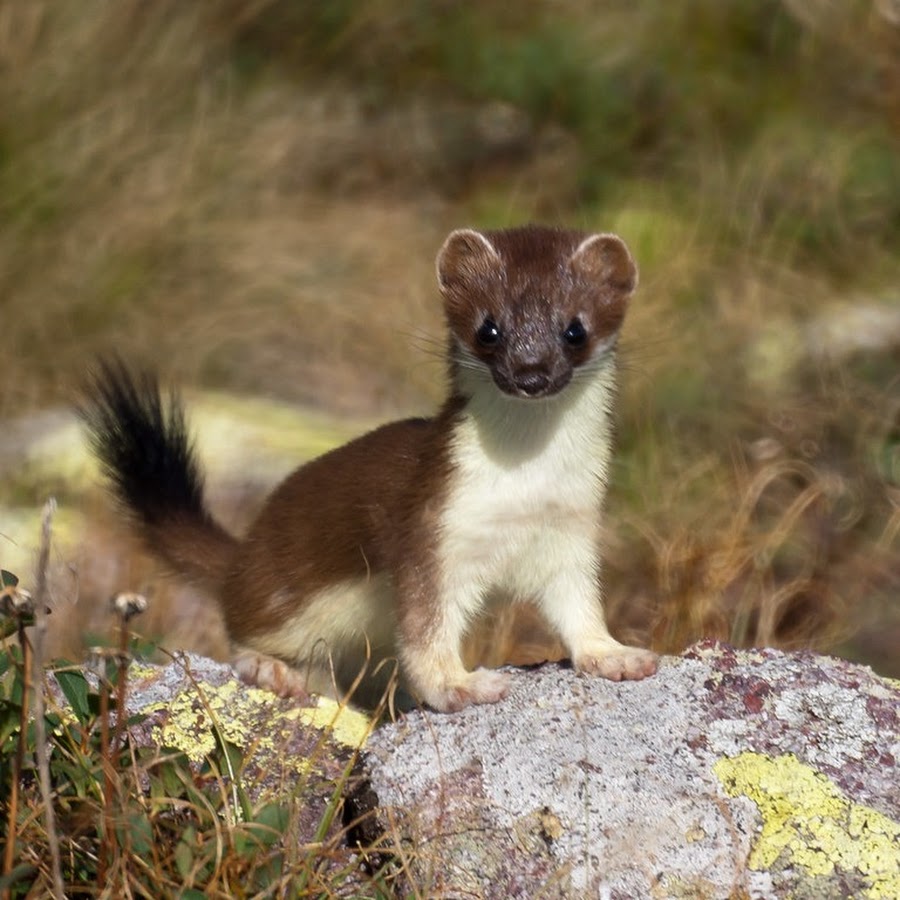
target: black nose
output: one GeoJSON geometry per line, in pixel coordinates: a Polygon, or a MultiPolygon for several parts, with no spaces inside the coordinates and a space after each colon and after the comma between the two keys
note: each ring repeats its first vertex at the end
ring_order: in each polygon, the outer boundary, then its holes
{"type": "Polygon", "coordinates": [[[545,392],[550,384],[550,379],[548,375],[542,372],[532,371],[521,373],[515,377],[514,382],[517,389],[528,396],[536,396],[545,392]]]}

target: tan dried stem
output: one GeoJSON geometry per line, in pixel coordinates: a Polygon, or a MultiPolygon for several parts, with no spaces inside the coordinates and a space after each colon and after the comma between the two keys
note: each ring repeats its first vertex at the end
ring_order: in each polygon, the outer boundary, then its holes
{"type": "MultiPolygon", "coordinates": [[[[30,691],[30,670],[31,658],[30,645],[25,632],[25,614],[18,615],[18,639],[22,652],[23,678],[24,684],[20,722],[19,736],[11,781],[7,820],[7,834],[3,865],[3,874],[8,875],[14,867],[17,830],[19,787],[23,763],[28,720],[28,707],[30,691]]],[[[11,888],[5,888],[2,894],[3,900],[11,899],[11,888]]]]}
{"type": "Polygon", "coordinates": [[[56,900],[64,900],[65,894],[62,872],[59,840],[56,825],[50,776],[48,749],[45,724],[45,710],[43,686],[44,672],[44,649],[47,627],[47,616],[49,595],[48,574],[53,516],[56,510],[56,500],[51,497],[45,503],[42,514],[41,540],[39,553],[34,608],[35,622],[32,661],[34,692],[34,707],[36,754],[46,830],[51,861],[52,892],[56,900]]]}

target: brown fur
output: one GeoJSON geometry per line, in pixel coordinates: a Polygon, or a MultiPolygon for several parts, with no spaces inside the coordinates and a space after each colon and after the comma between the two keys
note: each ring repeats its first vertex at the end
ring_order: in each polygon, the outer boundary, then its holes
{"type": "MultiPolygon", "coordinates": [[[[289,605],[272,600],[283,587],[297,585],[308,598],[342,580],[370,577],[386,571],[399,572],[412,560],[428,560],[433,553],[430,537],[435,531],[428,515],[440,507],[442,488],[450,478],[447,453],[448,425],[460,403],[452,400],[434,420],[414,419],[388,424],[310,462],[290,475],[272,494],[232,562],[221,601],[229,631],[245,642],[297,610],[296,601],[289,605]]],[[[416,594],[428,596],[427,563],[417,566],[420,582],[416,594]]]]}

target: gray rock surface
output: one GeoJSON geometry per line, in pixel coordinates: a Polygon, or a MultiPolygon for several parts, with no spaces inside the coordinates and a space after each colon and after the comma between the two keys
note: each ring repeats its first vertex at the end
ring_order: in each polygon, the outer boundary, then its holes
{"type": "Polygon", "coordinates": [[[855,664],[805,653],[742,651],[711,643],[693,646],[682,657],[665,659],[657,676],[641,682],[614,683],[583,677],[559,665],[514,672],[511,695],[498,705],[470,708],[451,716],[418,711],[376,732],[369,740],[364,766],[385,846],[398,848],[413,882],[429,897],[537,898],[736,897],[900,897],[900,724],[900,685],[855,664]]]}

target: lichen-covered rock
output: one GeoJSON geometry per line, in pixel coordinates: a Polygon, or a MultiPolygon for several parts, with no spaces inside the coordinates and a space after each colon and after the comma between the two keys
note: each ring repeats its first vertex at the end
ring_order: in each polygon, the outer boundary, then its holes
{"type": "Polygon", "coordinates": [[[181,750],[192,762],[199,762],[214,751],[219,740],[235,745],[244,757],[243,775],[257,796],[271,795],[317,768],[324,781],[337,782],[342,776],[352,751],[363,743],[372,724],[364,714],[325,698],[311,698],[304,704],[240,682],[231,666],[190,654],[181,654],[168,666],[134,664],[129,671],[128,714],[142,717],[130,730],[137,743],[181,750]]]}
{"type": "MultiPolygon", "coordinates": [[[[284,885],[306,884],[313,895],[323,891],[332,896],[331,886],[355,898],[370,895],[370,880],[360,865],[359,854],[345,839],[341,791],[350,778],[353,760],[374,724],[369,716],[326,698],[283,698],[240,682],[232,667],[195,655],[179,653],[164,667],[135,661],[126,670],[123,735],[128,741],[111,740],[113,767],[117,798],[121,797],[122,821],[140,821],[141,832],[160,839],[160,855],[185,853],[175,863],[188,897],[197,882],[213,884],[227,868],[233,886],[248,876],[246,896],[270,896],[256,891],[253,884],[272,886],[268,880],[253,882],[258,849],[260,866],[283,866],[284,885]],[[227,845],[224,856],[216,853],[215,869],[199,868],[212,841],[227,845]],[[150,810],[146,818],[133,811],[140,808],[150,810]]],[[[104,712],[93,722],[97,709],[110,708],[108,736],[119,735],[113,704],[105,704],[91,691],[103,692],[94,663],[83,674],[67,664],[48,678],[51,709],[72,723],[90,721],[96,738],[103,732],[104,712]]],[[[100,779],[97,745],[84,758],[100,779]]],[[[79,740],[80,731],[70,732],[62,743],[79,740]]],[[[119,683],[110,687],[111,699],[118,699],[119,683]]],[[[83,815],[90,818],[95,807],[86,803],[83,815]]],[[[71,810],[71,795],[60,809],[71,810]]]]}
{"type": "Polygon", "coordinates": [[[900,686],[858,665],[811,654],[737,650],[706,642],[664,662],[657,676],[640,682],[615,683],[580,676],[558,665],[514,673],[510,697],[495,706],[469,708],[451,716],[417,712],[371,736],[363,766],[385,842],[401,848],[413,879],[429,897],[563,897],[839,898],[891,898],[900,896],[900,686]]]}

